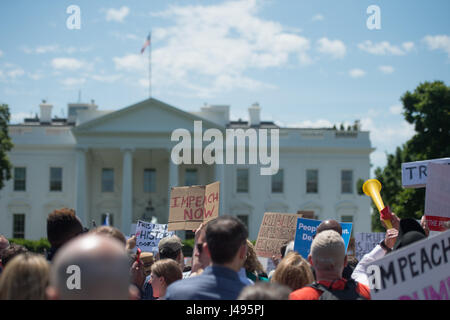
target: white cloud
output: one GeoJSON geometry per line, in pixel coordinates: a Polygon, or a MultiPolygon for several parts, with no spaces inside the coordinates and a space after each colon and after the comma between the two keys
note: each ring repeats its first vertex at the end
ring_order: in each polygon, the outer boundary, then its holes
{"type": "Polygon", "coordinates": [[[126,16],[129,14],[130,10],[127,6],[123,6],[119,9],[117,9],[111,8],[106,10],[106,21],[110,21],[123,22],[126,16]]]}
{"type": "Polygon", "coordinates": [[[21,49],[24,53],[29,54],[38,54],[59,53],[63,53],[72,54],[76,52],[79,52],[84,53],[89,51],[92,49],[89,47],[77,47],[71,46],[66,48],[62,48],[58,45],[57,44],[53,44],[51,45],[41,45],[34,48],[30,48],[26,46],[21,47],[21,49]]]}
{"type": "Polygon", "coordinates": [[[86,79],[84,78],[74,78],[70,77],[63,80],[61,80],[61,82],[64,86],[69,87],[79,86],[83,85],[86,81],[86,79]]]}
{"type": "Polygon", "coordinates": [[[354,78],[358,78],[362,77],[367,73],[364,70],[360,69],[356,69],[358,68],[354,69],[351,69],[349,72],[350,77],[354,78]]]}
{"type": "Polygon", "coordinates": [[[389,110],[391,114],[397,115],[401,114],[403,110],[403,106],[401,105],[394,105],[390,107],[389,110]]]}
{"type": "Polygon", "coordinates": [[[450,37],[446,35],[440,35],[432,36],[428,35],[424,37],[422,41],[424,41],[428,46],[429,50],[436,50],[440,49],[447,53],[447,54],[450,59],[450,37]]]}
{"type": "Polygon", "coordinates": [[[51,65],[56,69],[77,70],[81,68],[86,66],[86,63],[80,60],[73,58],[55,58],[51,61],[51,65]]]}
{"type": "Polygon", "coordinates": [[[39,80],[43,78],[45,76],[41,73],[29,73],[28,76],[30,78],[33,80],[39,80]]]}
{"type": "Polygon", "coordinates": [[[6,73],[10,78],[14,78],[24,75],[24,70],[20,68],[16,68],[16,69],[11,70],[6,73]]]}
{"type": "Polygon", "coordinates": [[[330,40],[326,38],[322,38],[317,41],[317,46],[318,46],[317,50],[322,53],[325,54],[331,55],[335,59],[344,57],[346,53],[346,47],[344,43],[342,41],[338,40],[330,40]]]}
{"type": "Polygon", "coordinates": [[[108,83],[112,83],[118,80],[123,76],[121,75],[93,75],[90,77],[94,80],[101,82],[108,83]]]}
{"type": "Polygon", "coordinates": [[[33,118],[34,116],[34,114],[25,112],[20,112],[16,113],[12,113],[11,115],[10,122],[12,124],[18,124],[23,122],[25,118],[33,118]]]}
{"type": "Polygon", "coordinates": [[[384,66],[379,66],[379,70],[384,73],[386,74],[390,74],[394,72],[394,68],[392,66],[386,65],[382,65],[384,66]]]}
{"type": "Polygon", "coordinates": [[[324,20],[324,16],[321,14],[317,14],[312,17],[312,21],[322,21],[324,20]]]}
{"type": "Polygon", "coordinates": [[[358,48],[363,51],[376,55],[385,55],[389,54],[394,55],[404,55],[410,51],[414,48],[414,42],[403,42],[400,46],[392,45],[387,41],[377,43],[373,43],[369,39],[359,44],[358,44],[358,48]]]}

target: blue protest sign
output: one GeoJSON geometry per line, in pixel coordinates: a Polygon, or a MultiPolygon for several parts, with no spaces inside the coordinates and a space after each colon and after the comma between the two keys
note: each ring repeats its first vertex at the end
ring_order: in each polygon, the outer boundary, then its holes
{"type": "MultiPolygon", "coordinates": [[[[311,245],[313,238],[316,233],[317,228],[322,221],[318,220],[314,220],[302,218],[298,218],[294,244],[294,250],[298,252],[302,257],[304,257],[306,260],[309,254],[311,245]]],[[[350,239],[352,227],[352,223],[341,223],[340,224],[342,228],[342,237],[345,243],[346,249],[347,250],[350,239]]]]}

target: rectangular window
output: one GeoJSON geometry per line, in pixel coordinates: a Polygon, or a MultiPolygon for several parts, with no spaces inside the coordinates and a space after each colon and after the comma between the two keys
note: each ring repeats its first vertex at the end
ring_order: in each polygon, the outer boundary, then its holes
{"type": "Polygon", "coordinates": [[[236,191],[239,193],[248,193],[249,191],[249,170],[247,169],[237,169],[237,182],[236,191]]]}
{"type": "Polygon", "coordinates": [[[58,167],[54,167],[50,168],[50,191],[62,191],[62,168],[58,167]]]}
{"type": "Polygon", "coordinates": [[[235,216],[240,220],[241,220],[241,221],[247,228],[247,230],[249,226],[248,215],[239,215],[235,216]]]}
{"type": "Polygon", "coordinates": [[[24,167],[18,167],[14,168],[14,191],[26,191],[26,168],[24,167]]]}
{"type": "Polygon", "coordinates": [[[148,192],[148,193],[152,192],[156,192],[156,170],[154,169],[144,169],[144,192],[148,192]]]}
{"type": "Polygon", "coordinates": [[[14,214],[13,217],[13,238],[19,238],[24,239],[25,237],[25,214],[14,214]]]}
{"type": "Polygon", "coordinates": [[[306,173],[306,193],[318,193],[318,170],[307,170],[306,173]]]}
{"type": "Polygon", "coordinates": [[[278,173],[274,175],[272,175],[272,193],[283,193],[283,173],[283,169],[279,169],[278,173]]]}
{"type": "Polygon", "coordinates": [[[107,168],[103,168],[102,171],[102,182],[101,180],[102,186],[102,192],[114,192],[114,169],[107,168]]]}
{"type": "Polygon", "coordinates": [[[185,186],[199,185],[198,184],[198,180],[197,169],[186,169],[185,174],[185,186]]]}
{"type": "Polygon", "coordinates": [[[353,193],[353,171],[351,170],[342,170],[341,173],[341,193],[353,193]]]}
{"type": "Polygon", "coordinates": [[[105,213],[103,215],[102,213],[101,222],[102,222],[101,225],[105,225],[114,226],[114,218],[113,214],[109,214],[109,215],[105,213]],[[107,216],[109,216],[109,221],[107,221],[107,216]]]}

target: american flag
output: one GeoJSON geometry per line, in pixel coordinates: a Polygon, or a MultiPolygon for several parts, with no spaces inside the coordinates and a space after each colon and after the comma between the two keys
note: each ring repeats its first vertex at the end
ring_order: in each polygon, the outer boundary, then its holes
{"type": "Polygon", "coordinates": [[[141,54],[143,54],[147,46],[148,47],[150,45],[151,39],[151,33],[149,33],[145,42],[141,50],[141,54]]]}

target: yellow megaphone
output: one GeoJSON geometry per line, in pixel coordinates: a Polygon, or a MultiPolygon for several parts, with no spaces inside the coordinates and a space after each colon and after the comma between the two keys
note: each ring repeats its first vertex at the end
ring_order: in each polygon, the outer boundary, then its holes
{"type": "MultiPolygon", "coordinates": [[[[385,206],[381,197],[380,192],[381,188],[381,184],[378,180],[374,179],[369,179],[364,183],[362,188],[364,193],[372,198],[372,200],[381,214],[384,213],[386,207],[385,206]]],[[[388,228],[388,229],[392,228],[391,220],[383,219],[384,222],[388,228]]],[[[389,208],[386,209],[389,210],[389,208]]]]}

